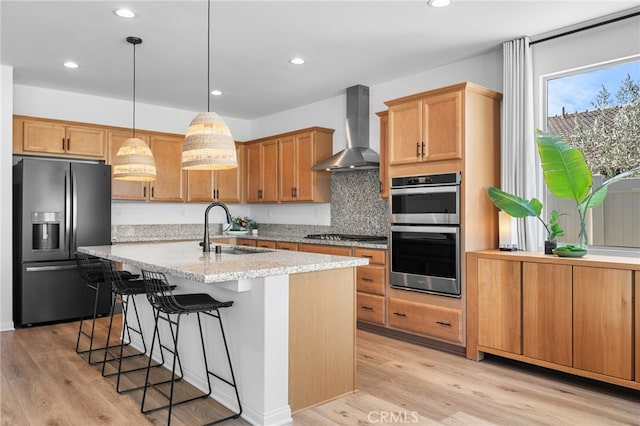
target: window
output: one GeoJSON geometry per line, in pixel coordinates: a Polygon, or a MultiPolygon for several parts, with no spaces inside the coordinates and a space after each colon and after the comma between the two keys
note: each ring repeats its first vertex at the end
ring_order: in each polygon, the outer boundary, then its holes
{"type": "MultiPolygon", "coordinates": [[[[594,177],[594,186],[598,186],[606,179],[640,164],[640,61],[637,57],[632,60],[621,61],[603,66],[584,68],[577,71],[555,74],[544,79],[546,86],[546,131],[560,136],[571,145],[582,151],[594,177]]],[[[640,249],[640,192],[640,176],[634,176],[611,185],[603,204],[591,210],[588,227],[589,244],[595,246],[640,249]]],[[[555,209],[568,215],[562,217],[560,224],[566,234],[558,241],[576,243],[579,224],[575,205],[568,200],[560,200],[547,192],[545,205],[547,213],[555,209]]]]}

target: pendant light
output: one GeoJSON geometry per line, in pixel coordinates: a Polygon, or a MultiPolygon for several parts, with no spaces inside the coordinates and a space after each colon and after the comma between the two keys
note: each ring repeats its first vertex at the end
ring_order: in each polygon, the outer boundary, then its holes
{"type": "Polygon", "coordinates": [[[132,129],[133,133],[132,138],[126,139],[120,147],[116,155],[113,165],[113,178],[117,180],[140,181],[156,181],[156,165],[151,151],[147,144],[142,140],[135,137],[135,46],[142,43],[142,39],[132,36],[126,38],[127,42],[133,45],[133,116],[132,129]]]}
{"type": "Polygon", "coordinates": [[[238,167],[234,140],[228,127],[219,115],[210,111],[210,59],[211,1],[208,0],[207,25],[207,112],[197,114],[188,127],[182,149],[182,168],[188,170],[224,170],[238,167]]]}

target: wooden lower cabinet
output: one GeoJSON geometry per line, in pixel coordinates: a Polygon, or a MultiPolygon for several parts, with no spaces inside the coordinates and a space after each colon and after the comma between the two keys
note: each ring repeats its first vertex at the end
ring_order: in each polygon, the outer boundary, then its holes
{"type": "Polygon", "coordinates": [[[635,334],[634,338],[635,342],[635,381],[640,384],[640,271],[635,271],[634,276],[634,285],[635,303],[634,307],[635,317],[634,326],[635,330],[635,334]]]}
{"type": "Polygon", "coordinates": [[[461,343],[462,341],[462,318],[461,311],[457,309],[438,306],[391,298],[388,298],[388,326],[421,334],[427,336],[447,340],[447,341],[461,343]]]}
{"type": "Polygon", "coordinates": [[[316,244],[300,243],[297,250],[304,252],[309,252],[313,253],[335,255],[348,256],[352,256],[352,247],[348,246],[339,246],[316,244]]]}
{"type": "Polygon", "coordinates": [[[632,271],[612,269],[574,266],[573,271],[574,275],[573,316],[573,345],[574,351],[573,366],[580,369],[628,380],[632,379],[633,328],[632,291],[632,271]]]}
{"type": "Polygon", "coordinates": [[[521,354],[521,311],[520,262],[507,261],[490,259],[478,259],[478,345],[494,348],[504,351],[521,354]]]}
{"type": "Polygon", "coordinates": [[[567,265],[554,265],[523,262],[522,301],[523,355],[530,357],[568,366],[572,366],[572,324],[572,267],[567,265]]]}
{"type": "Polygon", "coordinates": [[[290,242],[276,241],[275,244],[275,248],[281,250],[299,251],[298,250],[298,243],[290,242]]]}
{"type": "Polygon", "coordinates": [[[590,255],[581,259],[565,259],[524,252],[507,253],[492,250],[468,253],[467,304],[467,358],[480,359],[484,352],[640,390],[640,334],[638,330],[640,323],[640,309],[638,302],[640,287],[640,260],[590,255]]]}
{"type": "Polygon", "coordinates": [[[358,291],[357,294],[357,319],[363,321],[383,325],[385,324],[385,297],[358,291]]]}
{"type": "Polygon", "coordinates": [[[276,242],[274,241],[261,240],[257,240],[255,246],[257,247],[271,249],[276,249],[276,242]]]}

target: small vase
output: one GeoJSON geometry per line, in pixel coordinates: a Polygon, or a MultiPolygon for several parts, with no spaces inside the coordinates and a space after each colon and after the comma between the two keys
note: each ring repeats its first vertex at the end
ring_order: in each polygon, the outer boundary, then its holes
{"type": "Polygon", "coordinates": [[[557,246],[557,240],[545,240],[544,245],[545,254],[550,255],[554,254],[553,253],[553,248],[554,250],[557,246]]]}
{"type": "Polygon", "coordinates": [[[580,224],[580,230],[578,236],[578,240],[577,244],[580,248],[587,249],[588,235],[587,236],[586,224],[583,220],[580,224]]]}

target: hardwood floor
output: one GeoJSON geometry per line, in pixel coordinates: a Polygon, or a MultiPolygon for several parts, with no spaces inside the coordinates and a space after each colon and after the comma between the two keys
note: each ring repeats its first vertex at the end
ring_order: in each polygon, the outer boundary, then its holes
{"type": "MultiPolygon", "coordinates": [[[[379,425],[392,424],[451,425],[640,425],[640,393],[494,358],[477,363],[458,356],[386,338],[362,331],[357,332],[357,357],[359,392],[298,414],[294,416],[294,425],[379,425]]],[[[166,423],[166,409],[146,416],[140,413],[141,390],[119,395],[114,390],[114,379],[103,379],[98,368],[90,365],[74,351],[78,322],[0,332],[1,358],[0,370],[1,425],[137,425],[166,423]]],[[[196,425],[223,415],[227,410],[210,398],[176,407],[172,421],[174,425],[196,425]]],[[[228,425],[247,425],[243,419],[224,423],[228,425]]],[[[181,395],[193,390],[183,385],[179,390],[181,395]]],[[[132,374],[127,386],[140,380],[132,374]]],[[[100,321],[100,332],[104,332],[105,319],[100,321]]]]}

